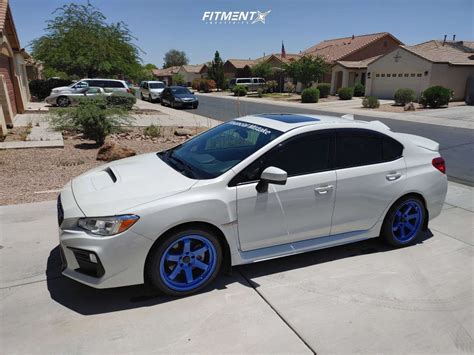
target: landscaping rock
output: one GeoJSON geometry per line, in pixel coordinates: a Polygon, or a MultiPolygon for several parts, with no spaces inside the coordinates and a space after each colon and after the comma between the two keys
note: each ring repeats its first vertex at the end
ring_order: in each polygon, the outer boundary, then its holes
{"type": "Polygon", "coordinates": [[[414,111],[416,110],[415,106],[413,102],[410,102],[404,106],[404,111],[414,111]]]}
{"type": "Polygon", "coordinates": [[[106,142],[99,150],[97,154],[97,160],[106,161],[108,162],[128,157],[136,155],[136,152],[132,149],[119,145],[113,142],[106,142]]]}
{"type": "Polygon", "coordinates": [[[191,130],[183,128],[179,128],[175,130],[174,134],[178,136],[191,136],[193,134],[191,130]]]}

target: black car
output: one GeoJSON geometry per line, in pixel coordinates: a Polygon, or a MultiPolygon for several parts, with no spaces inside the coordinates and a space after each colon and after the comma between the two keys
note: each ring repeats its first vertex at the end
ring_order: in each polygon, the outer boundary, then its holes
{"type": "Polygon", "coordinates": [[[169,86],[162,91],[161,96],[161,104],[164,106],[169,106],[173,108],[178,107],[191,107],[194,109],[198,108],[199,102],[197,98],[196,98],[194,94],[184,87],[178,86],[169,86]]]}

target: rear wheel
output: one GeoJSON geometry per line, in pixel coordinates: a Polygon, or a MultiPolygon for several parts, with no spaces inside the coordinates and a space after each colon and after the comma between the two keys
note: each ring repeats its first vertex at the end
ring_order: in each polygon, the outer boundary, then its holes
{"type": "Polygon", "coordinates": [[[219,272],[222,262],[222,250],[218,238],[213,234],[204,230],[190,229],[176,232],[163,239],[151,253],[148,259],[145,271],[148,282],[156,289],[166,294],[176,296],[182,296],[191,294],[197,292],[205,287],[215,279],[219,272]]]}
{"type": "Polygon", "coordinates": [[[61,97],[58,97],[56,102],[59,107],[66,107],[70,105],[70,101],[68,97],[64,96],[59,96],[61,97]]]}
{"type": "Polygon", "coordinates": [[[390,244],[394,246],[399,247],[416,243],[421,235],[421,233],[426,214],[423,202],[418,197],[412,196],[407,196],[396,202],[390,209],[385,219],[382,227],[381,236],[390,244]]]}
{"type": "Polygon", "coordinates": [[[140,92],[141,100],[145,101],[145,98],[142,92],[141,94],[140,92]]]}

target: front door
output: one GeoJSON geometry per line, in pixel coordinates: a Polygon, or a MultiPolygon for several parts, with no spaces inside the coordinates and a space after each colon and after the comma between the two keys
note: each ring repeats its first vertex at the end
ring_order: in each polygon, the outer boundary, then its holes
{"type": "Polygon", "coordinates": [[[336,173],[332,169],[332,148],[333,144],[332,131],[306,133],[290,139],[282,143],[258,159],[241,172],[238,176],[237,195],[237,207],[238,229],[240,245],[243,251],[251,250],[330,235],[331,221],[335,198],[336,186],[336,173]],[[263,170],[269,166],[276,166],[288,172],[288,179],[285,185],[274,185],[270,184],[267,192],[259,193],[256,188],[258,178],[263,170]]]}

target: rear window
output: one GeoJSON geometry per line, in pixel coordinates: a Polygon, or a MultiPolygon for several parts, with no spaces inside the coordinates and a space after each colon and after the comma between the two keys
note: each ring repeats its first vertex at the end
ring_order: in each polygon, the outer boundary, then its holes
{"type": "Polygon", "coordinates": [[[123,88],[125,87],[123,83],[119,81],[106,81],[106,83],[107,87],[112,88],[123,88]]]}
{"type": "Polygon", "coordinates": [[[237,79],[237,83],[241,84],[244,83],[250,83],[251,81],[251,79],[249,78],[245,78],[247,79],[237,79]]]}

